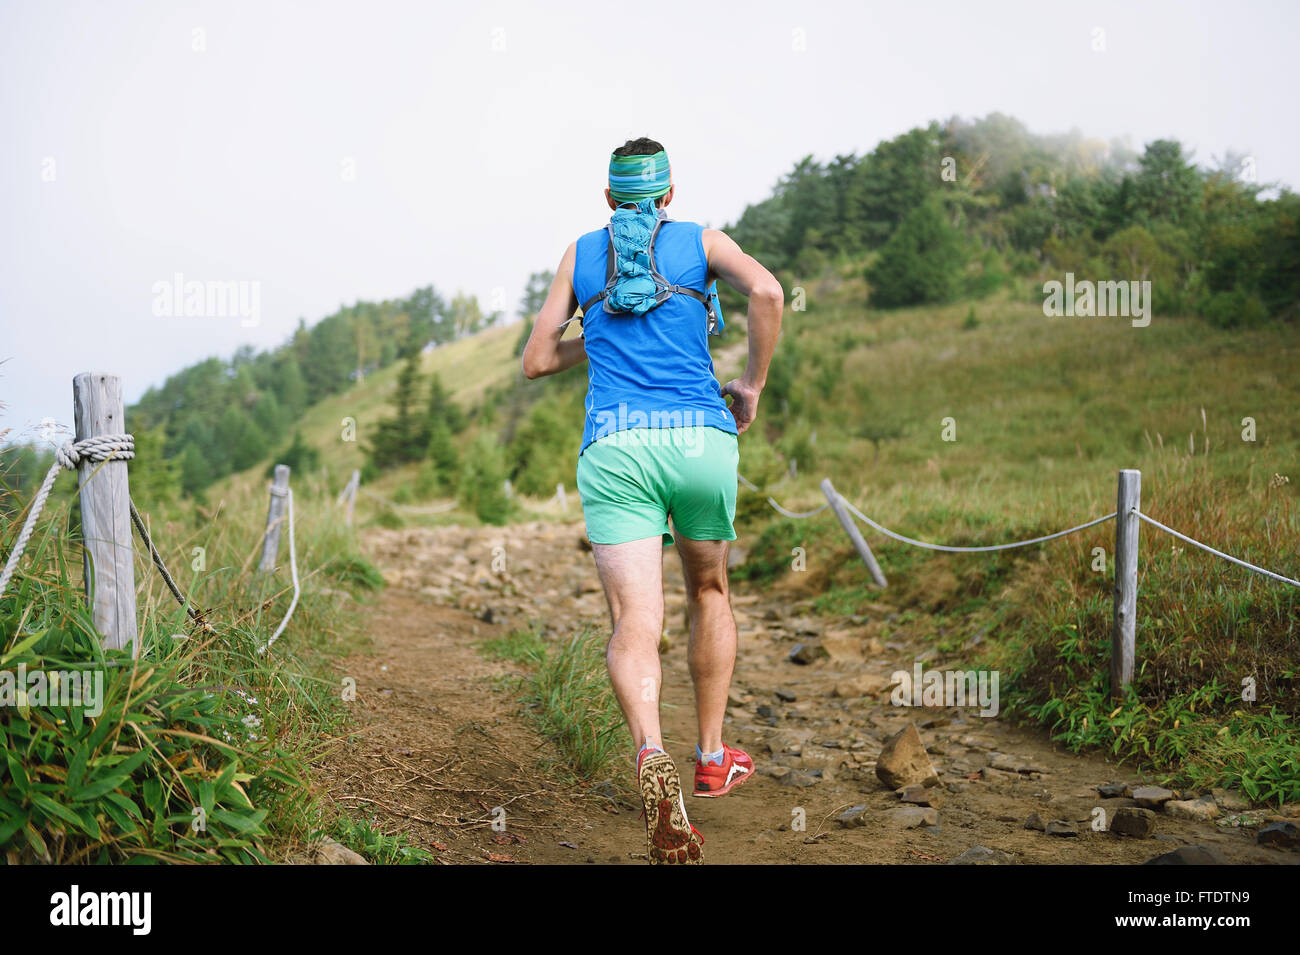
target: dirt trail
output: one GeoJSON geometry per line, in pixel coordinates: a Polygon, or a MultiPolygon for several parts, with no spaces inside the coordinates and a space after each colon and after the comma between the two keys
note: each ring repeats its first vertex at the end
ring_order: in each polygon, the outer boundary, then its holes
{"type": "MultiPolygon", "coordinates": [[[[1075,756],[1001,718],[982,718],[972,709],[891,706],[886,688],[890,674],[923,659],[926,667],[943,665],[930,646],[880,641],[875,635],[890,606],[873,603],[851,621],[811,617],[807,603],[773,589],[737,589],[732,596],[741,639],[725,738],[753,754],[760,775],[722,800],[687,799],[692,820],[705,837],[706,862],[944,864],[977,845],[1007,852],[1021,863],[1137,863],[1188,844],[1209,846],[1230,862],[1295,864],[1300,854],[1257,846],[1253,829],[1230,826],[1231,811],[1212,823],[1158,816],[1155,838],[1140,839],[1091,830],[1095,809],[1137,805],[1130,798],[1101,798],[1096,787],[1110,781],[1150,782],[1097,756],[1075,756]],[[901,807],[899,797],[875,778],[874,767],[883,740],[915,721],[941,780],[938,826],[898,829],[887,810],[901,807]],[[1078,836],[1057,836],[1024,827],[1030,814],[1074,824],[1078,836]],[[800,641],[821,644],[831,655],[803,666],[790,662],[790,650],[800,641]],[[866,805],[861,827],[843,828],[835,818],[847,808],[866,805]]],[[[635,806],[615,786],[565,787],[544,770],[554,751],[527,723],[495,678],[513,667],[487,660],[476,648],[481,641],[538,620],[558,635],[588,622],[607,629],[606,609],[580,520],[569,524],[531,523],[505,527],[367,531],[364,545],[389,582],[371,629],[375,651],[349,660],[344,672],[357,678],[360,730],[324,766],[325,785],[342,807],[378,816],[384,828],[402,828],[444,862],[644,863],[644,831],[635,806]],[[490,824],[495,807],[505,806],[506,832],[494,832],[490,824]]],[[[682,578],[675,550],[665,550],[666,626],[672,645],[662,656],[665,743],[688,781],[694,742],[692,697],[685,657],[682,578]]]]}

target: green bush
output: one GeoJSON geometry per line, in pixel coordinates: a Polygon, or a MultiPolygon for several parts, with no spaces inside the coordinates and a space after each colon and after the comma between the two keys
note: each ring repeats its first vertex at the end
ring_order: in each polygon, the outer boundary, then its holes
{"type": "Polygon", "coordinates": [[[1259,324],[1267,320],[1267,312],[1258,297],[1246,293],[1238,289],[1208,295],[1199,309],[1202,316],[1215,325],[1222,328],[1249,327],[1259,324]]]}
{"type": "Polygon", "coordinates": [[[463,463],[459,491],[460,501],[484,523],[503,526],[509,520],[510,504],[504,494],[505,468],[503,451],[491,434],[481,434],[472,445],[463,463]]]}
{"type": "Polygon", "coordinates": [[[866,269],[865,276],[871,287],[871,303],[877,307],[886,308],[951,301],[958,293],[966,257],[964,241],[960,232],[950,224],[940,201],[933,197],[910,211],[882,249],[876,262],[866,269]]]}

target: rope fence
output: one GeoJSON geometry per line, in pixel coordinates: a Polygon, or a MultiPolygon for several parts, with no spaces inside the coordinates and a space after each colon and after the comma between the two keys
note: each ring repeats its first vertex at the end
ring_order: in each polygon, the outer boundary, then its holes
{"type": "Polygon", "coordinates": [[[1083,524],[1051,534],[1027,540],[994,545],[978,546],[960,546],[929,543],[901,535],[884,527],[865,515],[850,502],[845,501],[845,507],[865,523],[884,535],[900,542],[929,550],[959,553],[975,553],[1000,551],[1029,546],[1069,535],[1111,520],[1116,517],[1116,511],[1083,524]]]}
{"type": "MultiPolygon", "coordinates": [[[[799,512],[785,508],[769,495],[766,502],[778,513],[790,519],[805,519],[832,508],[879,587],[885,588],[886,581],[870,548],[848,516],[852,515],[884,536],[908,545],[932,551],[955,553],[990,553],[1031,546],[1071,535],[1112,520],[1116,520],[1114,617],[1112,634],[1111,688],[1113,696],[1119,697],[1131,682],[1134,665],[1138,555],[1136,524],[1143,521],[1189,544],[1234,564],[1278,582],[1300,588],[1300,581],[1266,569],[1226,553],[1168,527],[1140,510],[1140,471],[1122,469],[1119,473],[1116,510],[1087,522],[1053,533],[1026,540],[991,545],[963,546],[931,543],[900,534],[874,521],[836,491],[827,478],[820,483],[828,503],[812,510],[799,512]]],[[[761,494],[760,488],[738,474],[739,484],[761,494]]]]}
{"type": "MultiPolygon", "coordinates": [[[[216,632],[175,582],[129,493],[125,463],[135,458],[134,438],[128,433],[104,430],[107,423],[124,421],[120,382],[115,376],[83,374],[74,379],[78,439],[55,446],[55,460],[43,478],[0,576],[0,600],[6,593],[61,470],[79,470],[84,543],[87,553],[86,591],[92,602],[92,618],[106,648],[132,647],[137,654],[134,579],[131,557],[131,525],[135,528],[169,591],[193,623],[209,634],[216,632]]],[[[1114,624],[1112,643],[1112,694],[1119,695],[1132,679],[1138,563],[1138,524],[1142,521],[1192,546],[1276,582],[1300,588],[1300,581],[1240,559],[1172,529],[1140,510],[1140,471],[1120,470],[1116,510],[1073,527],[1027,540],[976,546],[940,544],[905,536],[873,520],[835,490],[829,479],[820,482],[827,503],[805,512],[788,509],[768,495],[765,501],[784,518],[805,520],[831,508],[880,588],[888,586],[885,577],[853,518],[895,541],[927,550],[952,553],[989,553],[1034,546],[1116,520],[1114,624]]],[[[258,653],[265,654],[285,632],[302,595],[297,564],[293,498],[287,465],[275,469],[259,571],[274,571],[281,523],[287,521],[293,597],[283,618],[258,653]]],[[[393,509],[416,513],[441,513],[455,508],[456,501],[424,507],[406,507],[360,487],[360,474],[355,469],[337,501],[345,507],[350,525],[357,490],[393,509]]],[[[562,483],[545,506],[567,507],[567,496],[562,483]]],[[[758,486],[738,473],[738,483],[753,492],[762,493],[758,486]]]]}
{"type": "Polygon", "coordinates": [[[1222,552],[1201,542],[1195,540],[1163,524],[1138,510],[1134,509],[1136,517],[1181,540],[1241,567],[1270,578],[1300,588],[1300,581],[1278,574],[1222,552]]]}

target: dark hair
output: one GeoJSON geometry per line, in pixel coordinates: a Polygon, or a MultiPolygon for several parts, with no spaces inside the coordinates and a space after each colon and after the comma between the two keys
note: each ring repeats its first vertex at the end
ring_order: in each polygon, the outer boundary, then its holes
{"type": "Polygon", "coordinates": [[[619,157],[632,156],[651,156],[665,148],[657,141],[644,137],[629,140],[622,146],[614,150],[614,155],[619,157]]]}

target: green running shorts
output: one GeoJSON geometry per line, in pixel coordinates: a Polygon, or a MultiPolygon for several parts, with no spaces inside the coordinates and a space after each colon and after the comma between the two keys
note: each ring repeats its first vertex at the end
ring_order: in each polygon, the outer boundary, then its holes
{"type": "Polygon", "coordinates": [[[590,542],[601,544],[618,544],[661,535],[666,546],[674,541],[668,522],[671,516],[672,531],[692,540],[735,540],[734,522],[737,490],[738,436],[710,426],[667,428],[629,428],[606,435],[588,445],[579,458],[576,478],[590,542]]]}

